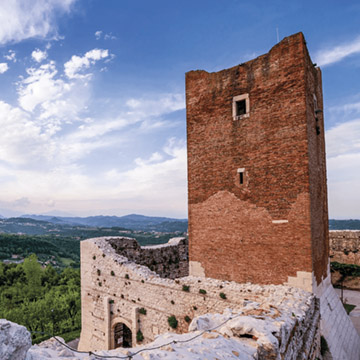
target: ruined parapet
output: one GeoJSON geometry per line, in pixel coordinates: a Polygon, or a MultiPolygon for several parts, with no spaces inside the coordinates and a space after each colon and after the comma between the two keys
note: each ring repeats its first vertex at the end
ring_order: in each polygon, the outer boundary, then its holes
{"type": "MultiPolygon", "coordinates": [[[[126,345],[132,346],[146,344],[154,340],[158,335],[171,331],[178,333],[188,333],[189,322],[196,317],[207,313],[222,314],[228,307],[235,313],[251,319],[259,328],[244,328],[237,338],[248,343],[253,338],[253,347],[259,351],[272,351],[291,359],[290,354],[306,354],[303,359],[315,359],[319,346],[319,309],[315,296],[302,290],[286,286],[241,284],[213,279],[188,276],[177,279],[163,278],[147,267],[136,263],[117,253],[114,247],[115,238],[96,238],[81,242],[82,320],[82,330],[79,350],[103,350],[112,349],[124,343],[116,336],[120,323],[122,339],[127,336],[126,345]],[[276,328],[271,338],[272,343],[262,347],[256,338],[268,326],[276,328]],[[137,336],[140,332],[143,337],[141,342],[137,336]]],[[[140,250],[129,243],[135,253],[140,250]]]]}
{"type": "Polygon", "coordinates": [[[360,266],[360,231],[348,230],[333,230],[329,232],[330,246],[330,253],[331,261],[335,261],[340,263],[349,264],[354,264],[360,266]]]}
{"type": "Polygon", "coordinates": [[[188,274],[188,241],[185,237],[171,238],[168,243],[159,245],[144,246],[140,246],[134,238],[110,238],[108,241],[118,254],[123,256],[134,263],[146,266],[153,271],[157,273],[160,277],[167,278],[177,278],[189,275],[188,274]]]}

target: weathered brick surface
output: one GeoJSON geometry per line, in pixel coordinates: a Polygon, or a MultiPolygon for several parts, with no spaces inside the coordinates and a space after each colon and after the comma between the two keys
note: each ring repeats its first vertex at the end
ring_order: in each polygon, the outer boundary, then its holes
{"type": "Polygon", "coordinates": [[[325,160],[323,121],[321,113],[315,118],[313,93],[317,96],[318,108],[322,109],[321,78],[319,69],[314,68],[308,54],[303,35],[300,33],[287,38],[272,48],[270,52],[246,63],[215,73],[203,71],[192,71],[186,74],[187,130],[188,150],[189,232],[189,261],[200,262],[205,271],[205,276],[244,282],[281,284],[286,281],[288,276],[295,276],[297,271],[314,272],[318,283],[326,276],[328,254],[325,160]],[[248,118],[232,120],[232,97],[249,93],[250,113],[248,118]],[[237,168],[245,168],[244,185],[239,185],[237,168]],[[287,220],[286,224],[272,223],[280,220],[287,220]],[[320,135],[315,131],[319,125],[320,135]]]}

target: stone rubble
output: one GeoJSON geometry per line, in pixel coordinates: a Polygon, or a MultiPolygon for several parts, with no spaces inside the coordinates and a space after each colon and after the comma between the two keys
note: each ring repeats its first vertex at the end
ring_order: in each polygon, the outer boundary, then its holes
{"type": "Polygon", "coordinates": [[[30,334],[25,327],[9,321],[5,319],[0,319],[0,360],[24,360],[27,352],[31,345],[31,338],[30,334]]]}

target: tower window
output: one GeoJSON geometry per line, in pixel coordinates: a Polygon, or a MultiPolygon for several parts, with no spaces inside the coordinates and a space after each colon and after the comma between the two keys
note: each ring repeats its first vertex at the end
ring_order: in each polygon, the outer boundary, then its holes
{"type": "Polygon", "coordinates": [[[241,100],[236,102],[236,115],[238,116],[246,114],[246,100],[241,100]]]}
{"type": "Polygon", "coordinates": [[[243,118],[249,117],[250,108],[249,95],[247,94],[242,94],[244,95],[240,95],[233,97],[232,110],[233,120],[239,120],[243,118]]]}
{"type": "Polygon", "coordinates": [[[243,172],[239,173],[239,183],[242,184],[243,184],[243,173],[241,173],[243,172]]]}
{"type": "Polygon", "coordinates": [[[239,168],[238,170],[237,168],[238,177],[238,181],[239,185],[243,185],[245,181],[245,168],[239,168]]]}

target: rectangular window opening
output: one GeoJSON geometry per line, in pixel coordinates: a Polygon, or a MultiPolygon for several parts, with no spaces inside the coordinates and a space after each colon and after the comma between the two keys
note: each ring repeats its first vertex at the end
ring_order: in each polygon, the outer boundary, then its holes
{"type": "Polygon", "coordinates": [[[250,113],[250,107],[249,94],[244,94],[236,96],[233,97],[232,106],[232,112],[233,120],[240,120],[244,118],[248,118],[250,113]]]}
{"type": "Polygon", "coordinates": [[[244,179],[243,174],[243,172],[240,172],[239,175],[239,183],[242,184],[243,184],[244,179]]]}
{"type": "Polygon", "coordinates": [[[236,102],[236,115],[239,116],[246,114],[246,101],[244,98],[243,100],[237,101],[236,102]]]}
{"type": "Polygon", "coordinates": [[[239,168],[237,169],[238,177],[238,183],[239,185],[243,185],[244,184],[245,176],[245,168],[239,168]]]}

